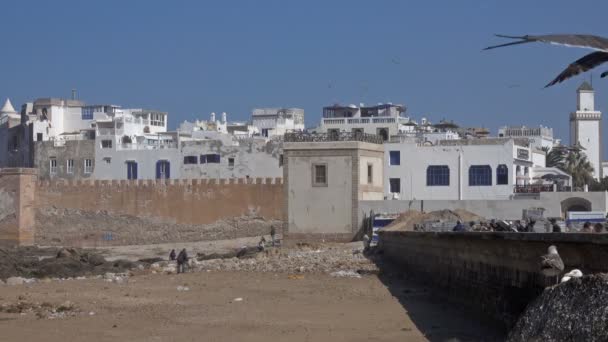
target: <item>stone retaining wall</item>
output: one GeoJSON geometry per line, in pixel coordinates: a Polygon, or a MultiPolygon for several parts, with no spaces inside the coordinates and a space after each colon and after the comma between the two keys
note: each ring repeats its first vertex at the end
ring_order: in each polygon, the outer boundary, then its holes
{"type": "Polygon", "coordinates": [[[380,233],[381,247],[386,258],[403,266],[405,272],[427,280],[444,290],[449,298],[469,306],[474,307],[504,323],[509,328],[531,300],[541,293],[548,280],[539,274],[540,256],[546,254],[548,246],[555,245],[565,263],[567,271],[576,267],[586,273],[608,272],[608,235],[553,233],[544,234],[532,233],[502,233],[404,232],[386,231],[380,233]]]}

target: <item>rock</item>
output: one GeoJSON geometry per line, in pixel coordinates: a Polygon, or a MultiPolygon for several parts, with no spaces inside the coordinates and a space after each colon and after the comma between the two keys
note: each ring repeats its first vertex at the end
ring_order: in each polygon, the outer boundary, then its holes
{"type": "Polygon", "coordinates": [[[361,275],[355,271],[351,270],[347,271],[339,270],[341,271],[338,271],[330,273],[331,276],[336,277],[344,277],[361,278],[361,275]]]}
{"type": "Polygon", "coordinates": [[[21,277],[11,277],[6,280],[6,284],[9,285],[13,286],[16,285],[21,285],[25,283],[26,279],[21,277]]]}
{"type": "Polygon", "coordinates": [[[5,283],[1,278],[0,281],[0,286],[5,285],[5,283]]]}
{"type": "Polygon", "coordinates": [[[79,258],[80,255],[79,254],[77,250],[73,248],[63,248],[58,251],[56,258],[79,258]]]}
{"type": "Polygon", "coordinates": [[[540,296],[530,303],[509,334],[508,341],[512,342],[527,341],[559,341],[563,340],[592,341],[608,341],[608,309],[608,274],[596,274],[572,279],[564,283],[546,288],[540,296]]]}
{"type": "Polygon", "coordinates": [[[190,290],[189,287],[185,286],[180,286],[182,285],[178,286],[177,285],[177,290],[180,291],[188,291],[190,290]]]}
{"type": "Polygon", "coordinates": [[[112,280],[115,276],[115,273],[108,272],[104,274],[103,278],[106,279],[112,280]]]}

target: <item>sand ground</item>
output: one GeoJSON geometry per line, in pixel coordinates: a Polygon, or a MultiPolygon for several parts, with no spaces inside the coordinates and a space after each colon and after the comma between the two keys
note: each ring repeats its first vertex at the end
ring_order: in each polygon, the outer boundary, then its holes
{"type": "Polygon", "coordinates": [[[500,335],[477,319],[454,307],[444,304],[423,288],[399,281],[399,287],[389,284],[374,274],[358,278],[337,278],[321,274],[302,274],[298,280],[288,274],[233,272],[199,272],[179,275],[153,274],[135,275],[125,284],[108,283],[100,279],[74,280],[17,286],[0,286],[0,303],[12,303],[19,301],[61,303],[67,300],[73,302],[80,312],[76,316],[52,319],[41,319],[30,313],[25,315],[0,313],[0,340],[5,341],[278,341],[484,341],[500,339],[500,335]],[[178,291],[177,286],[187,286],[189,291],[178,291]]]}

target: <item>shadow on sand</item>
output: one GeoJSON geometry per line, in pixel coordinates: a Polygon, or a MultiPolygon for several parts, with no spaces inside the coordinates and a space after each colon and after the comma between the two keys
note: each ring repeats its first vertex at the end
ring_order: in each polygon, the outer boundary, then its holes
{"type": "Polygon", "coordinates": [[[505,341],[507,333],[503,325],[467,308],[462,304],[455,304],[459,302],[463,303],[463,299],[453,300],[449,298],[440,290],[426,283],[421,279],[417,278],[415,274],[410,274],[401,267],[383,259],[381,255],[368,256],[380,269],[378,277],[391,293],[400,303],[417,328],[422,332],[429,341],[438,342],[448,341],[452,342],[461,341],[505,341]]]}

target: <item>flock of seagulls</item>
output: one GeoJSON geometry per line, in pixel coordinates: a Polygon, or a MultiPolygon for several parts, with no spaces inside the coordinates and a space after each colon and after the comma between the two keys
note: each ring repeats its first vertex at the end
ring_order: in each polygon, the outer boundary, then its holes
{"type": "MultiPolygon", "coordinates": [[[[513,39],[515,41],[488,47],[482,50],[489,50],[502,47],[537,42],[573,47],[584,48],[590,49],[594,51],[573,62],[554,79],[544,87],[549,87],[562,82],[572,77],[590,70],[608,61],[608,38],[593,35],[571,34],[552,34],[548,35],[529,35],[521,36],[495,35],[501,38],[513,39]]],[[[601,78],[608,76],[608,71],[601,73],[601,78]]]]}
{"type": "MultiPolygon", "coordinates": [[[[541,257],[541,262],[540,266],[542,274],[547,277],[555,277],[557,285],[559,277],[563,272],[565,267],[563,262],[555,246],[551,245],[548,249],[548,253],[542,256],[541,257]]],[[[578,269],[573,269],[562,277],[561,282],[562,283],[566,282],[573,278],[581,278],[584,274],[578,269]]]]}

